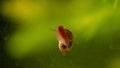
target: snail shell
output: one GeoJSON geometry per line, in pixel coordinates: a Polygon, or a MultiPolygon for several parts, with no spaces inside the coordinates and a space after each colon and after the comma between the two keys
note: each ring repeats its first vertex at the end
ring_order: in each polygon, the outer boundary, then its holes
{"type": "Polygon", "coordinates": [[[65,53],[70,51],[72,49],[73,45],[73,36],[70,30],[66,29],[62,26],[58,26],[56,29],[57,39],[59,43],[59,45],[58,43],[59,49],[60,51],[65,53]]]}

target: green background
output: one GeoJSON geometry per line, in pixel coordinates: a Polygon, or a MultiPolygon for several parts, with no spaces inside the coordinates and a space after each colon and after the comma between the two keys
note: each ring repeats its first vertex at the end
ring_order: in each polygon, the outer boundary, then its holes
{"type": "Polygon", "coordinates": [[[10,58],[15,61],[15,66],[18,68],[120,68],[120,0],[20,0],[22,1],[16,0],[12,0],[8,1],[3,1],[2,4],[2,15],[6,17],[10,18],[10,20],[14,20],[14,22],[9,24],[17,24],[15,29],[12,30],[14,30],[10,35],[6,37],[6,42],[4,48],[5,51],[10,58]],[[73,33],[74,39],[74,46],[72,50],[68,53],[64,55],[64,54],[59,51],[58,46],[58,42],[56,38],[56,34],[55,30],[58,25],[62,25],[73,33]]]}

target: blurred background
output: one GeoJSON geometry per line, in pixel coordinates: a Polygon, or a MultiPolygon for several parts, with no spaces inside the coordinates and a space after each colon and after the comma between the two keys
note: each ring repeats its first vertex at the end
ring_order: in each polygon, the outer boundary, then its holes
{"type": "Polygon", "coordinates": [[[0,68],[120,68],[120,0],[1,0],[0,3],[0,68]],[[54,30],[55,30],[58,25],[62,25],[73,33],[74,37],[74,46],[72,50],[68,53],[65,55],[59,51],[58,46],[58,42],[56,38],[56,34],[54,30]]]}

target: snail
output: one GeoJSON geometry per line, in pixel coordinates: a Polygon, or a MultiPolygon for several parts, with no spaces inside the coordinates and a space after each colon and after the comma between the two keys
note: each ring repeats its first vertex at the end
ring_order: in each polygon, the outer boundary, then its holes
{"type": "Polygon", "coordinates": [[[73,47],[73,35],[71,31],[67,29],[62,26],[58,26],[56,29],[57,39],[59,43],[58,46],[60,51],[64,53],[66,53],[70,51],[71,51],[71,50],[73,47]]]}

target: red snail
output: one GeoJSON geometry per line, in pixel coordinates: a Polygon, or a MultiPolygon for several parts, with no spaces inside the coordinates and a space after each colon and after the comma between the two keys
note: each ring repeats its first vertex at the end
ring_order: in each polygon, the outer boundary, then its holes
{"type": "Polygon", "coordinates": [[[62,26],[58,26],[56,29],[57,39],[59,43],[58,46],[60,51],[64,53],[66,53],[70,51],[73,47],[73,36],[70,30],[67,29],[62,26]]]}

